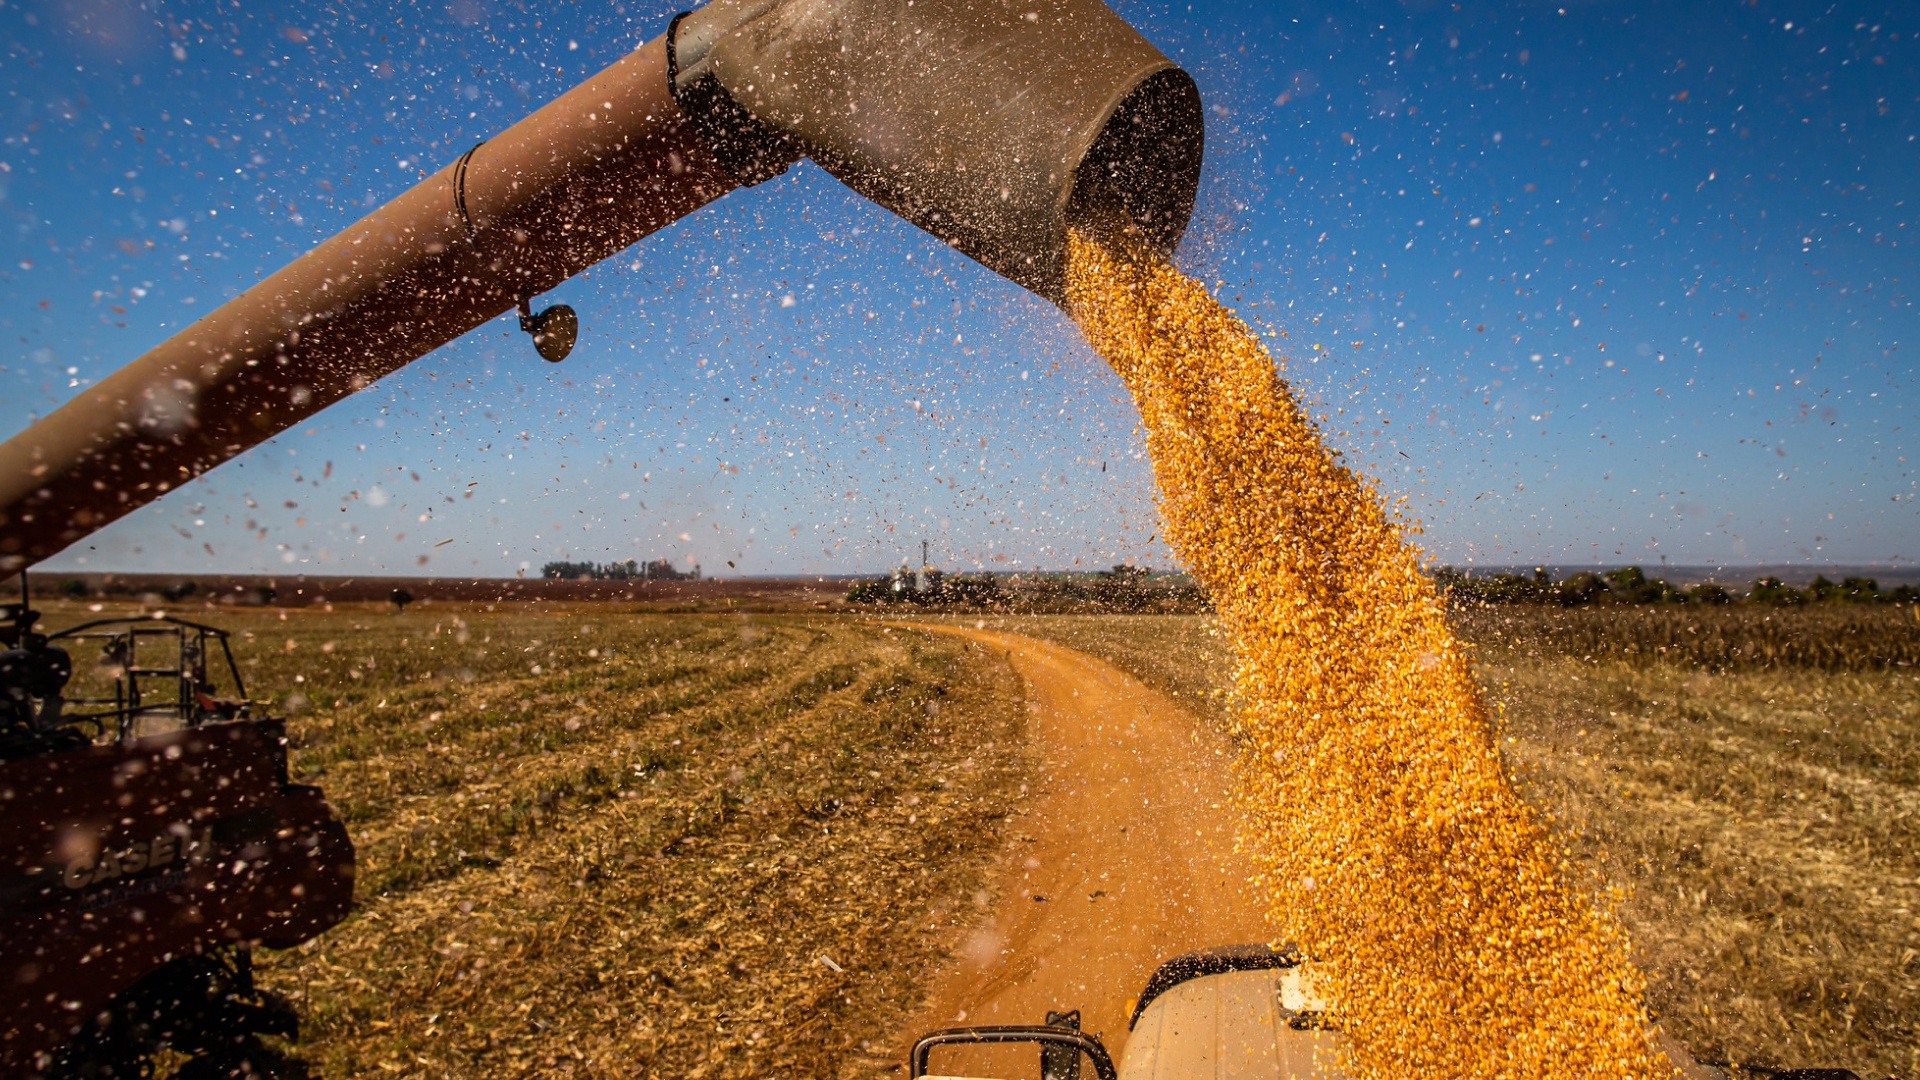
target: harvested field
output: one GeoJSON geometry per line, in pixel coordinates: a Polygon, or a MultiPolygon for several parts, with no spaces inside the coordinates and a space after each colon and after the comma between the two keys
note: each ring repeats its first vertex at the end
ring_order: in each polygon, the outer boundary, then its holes
{"type": "Polygon", "coordinates": [[[1920,678],[1910,671],[1842,672],[1775,670],[1715,674],[1678,665],[1538,658],[1524,651],[1488,648],[1477,667],[1490,701],[1501,707],[1516,743],[1511,758],[1537,799],[1577,838],[1573,848],[1611,884],[1628,890],[1621,912],[1650,981],[1650,1005],[1671,1033],[1701,1056],[1777,1065],[1845,1064],[1864,1073],[1910,1075],[1920,1064],[1920,864],[1915,843],[1920,837],[1920,678]]]}
{"type": "MultiPolygon", "coordinates": [[[[930,967],[978,913],[977,896],[1033,764],[1025,746],[1020,684],[999,659],[946,635],[923,637],[844,617],[658,615],[583,604],[548,613],[436,604],[423,609],[227,610],[201,616],[235,631],[252,689],[293,712],[295,776],[326,787],[361,846],[361,910],[307,948],[262,958],[263,979],[292,997],[307,1018],[301,1051],[325,1077],[399,1071],[423,1075],[867,1076],[884,1063],[859,1045],[904,1024],[930,967]]],[[[1511,608],[1477,612],[1461,624],[1479,648],[1478,677],[1514,739],[1510,755],[1530,795],[1568,828],[1575,852],[1626,895],[1621,907],[1663,1024],[1697,1054],[1768,1064],[1840,1064],[1899,1076],[1920,1071],[1920,859],[1920,681],[1911,667],[1829,670],[1823,663],[1723,664],[1642,646],[1635,612],[1511,608]]],[[[967,617],[963,620],[1055,640],[1104,658],[1218,723],[1227,722],[1230,658],[1207,616],[967,617]]],[[[1814,620],[1745,632],[1727,616],[1721,640],[1813,636],[1814,620]]],[[[53,604],[54,627],[89,616],[80,605],[53,604]]],[[[1783,622],[1825,612],[1732,608],[1783,622]]]]}
{"type": "Polygon", "coordinates": [[[258,957],[262,982],[289,996],[305,1018],[298,1052],[323,1076],[828,1076],[861,1069],[862,1043],[905,1022],[931,966],[987,898],[985,868],[1030,771],[1020,687],[1001,657],[962,640],[840,620],[652,615],[584,606],[541,614],[438,611],[225,612],[216,620],[245,636],[241,662],[255,689],[292,712],[293,776],[323,786],[346,819],[360,851],[358,910],[342,925],[301,948],[258,957]]]}
{"type": "Polygon", "coordinates": [[[1830,671],[1857,671],[1881,668],[1920,668],[1920,607],[1904,604],[1826,603],[1792,607],[1752,605],[1600,605],[1572,609],[1549,606],[1478,606],[1457,608],[1452,614],[1463,636],[1487,645],[1513,638],[1514,646],[1597,660],[1681,663],[1710,669],[1813,668],[1830,671]]]}
{"type": "MultiPolygon", "coordinates": [[[[1479,647],[1476,675],[1511,736],[1510,758],[1529,797],[1560,821],[1575,853],[1607,884],[1625,891],[1620,911],[1650,982],[1651,1007],[1666,1028],[1699,1057],[1771,1065],[1844,1065],[1871,1075],[1920,1073],[1920,763],[1920,670],[1862,662],[1866,670],[1830,670],[1828,660],[1710,668],[1684,649],[1660,654],[1628,636],[1638,624],[1606,611],[1582,625],[1583,612],[1512,608],[1462,622],[1479,647]]],[[[987,625],[1056,640],[1098,655],[1225,723],[1230,702],[1210,688],[1223,685],[1232,660],[1206,617],[1111,616],[987,620],[987,625]]],[[[1723,640],[1814,639],[1824,626],[1821,613],[1741,608],[1786,626],[1719,627],[1723,640]]],[[[1840,655],[1824,646],[1799,656],[1840,655]]]]}

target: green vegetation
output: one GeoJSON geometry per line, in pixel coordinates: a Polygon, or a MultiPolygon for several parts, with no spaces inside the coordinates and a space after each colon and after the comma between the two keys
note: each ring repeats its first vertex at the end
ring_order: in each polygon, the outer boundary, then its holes
{"type": "Polygon", "coordinates": [[[1484,606],[1455,608],[1454,621],[1468,639],[1492,646],[1522,642],[1546,655],[1566,655],[1588,660],[1679,663],[1711,671],[1796,668],[1847,671],[1920,668],[1920,609],[1910,605],[1825,603],[1783,608],[1754,604],[1700,607],[1601,605],[1583,608],[1484,606]]]}
{"type": "MultiPolygon", "coordinates": [[[[1681,587],[1648,575],[1642,566],[1628,566],[1602,572],[1580,571],[1555,581],[1543,569],[1528,575],[1509,573],[1477,575],[1445,566],[1433,572],[1455,607],[1530,605],[1568,608],[1643,607],[1715,608],[1748,603],[1777,607],[1845,605],[1860,607],[1910,608],[1920,603],[1920,590],[1907,584],[1883,591],[1872,577],[1848,576],[1836,584],[1821,575],[1799,590],[1774,577],[1759,578],[1742,594],[1714,581],[1681,587]]],[[[903,568],[888,577],[861,582],[846,595],[847,602],[860,605],[905,605],[934,611],[1006,614],[1204,614],[1212,610],[1203,590],[1184,574],[1161,574],[1138,567],[1116,566],[1110,570],[1090,573],[973,574],[944,578],[935,570],[922,580],[903,568]]]]}
{"type": "Polygon", "coordinates": [[[924,607],[955,608],[990,608],[1002,603],[1009,597],[992,574],[955,576],[948,578],[933,570],[925,587],[919,587],[912,575],[902,573],[857,584],[847,593],[846,602],[856,604],[903,604],[924,607]]]}
{"type": "MultiPolygon", "coordinates": [[[[1476,576],[1451,567],[1440,567],[1433,576],[1455,603],[1510,604],[1549,604],[1572,607],[1596,604],[1691,604],[1715,607],[1738,599],[1727,587],[1709,582],[1684,589],[1657,578],[1649,578],[1641,566],[1628,566],[1600,573],[1580,571],[1556,582],[1541,568],[1529,576],[1511,573],[1476,576]]],[[[1913,604],[1920,601],[1920,590],[1905,585],[1883,592],[1872,577],[1847,577],[1838,585],[1819,575],[1805,590],[1797,590],[1770,576],[1754,581],[1745,598],[1752,602],[1779,606],[1825,602],[1913,604]]]]}
{"type": "Polygon", "coordinates": [[[700,580],[701,572],[697,566],[687,571],[678,571],[668,560],[660,559],[652,560],[643,565],[633,559],[607,563],[557,561],[544,564],[541,573],[542,578],[568,580],[660,580],[665,581],[700,580]]]}

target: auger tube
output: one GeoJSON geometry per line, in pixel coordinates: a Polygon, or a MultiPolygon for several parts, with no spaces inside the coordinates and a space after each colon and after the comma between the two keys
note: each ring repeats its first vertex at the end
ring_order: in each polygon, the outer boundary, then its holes
{"type": "Polygon", "coordinates": [[[713,200],[736,186],[681,114],[667,91],[665,41],[657,38],[468,153],[76,397],[0,447],[0,569],[30,565],[472,329],[713,200]]]}
{"type": "Polygon", "coordinates": [[[1098,0],[1041,0],[1019,5],[948,0],[721,0],[674,19],[668,31],[440,170],[76,397],[0,446],[0,573],[26,568],[491,319],[518,307],[542,357],[558,361],[572,345],[571,310],[531,312],[525,302],[741,185],[761,182],[808,154],[837,178],[996,271],[1058,304],[1067,224],[1078,208],[1095,205],[1169,252],[1185,230],[1199,180],[1203,125],[1194,82],[1098,0]]]}

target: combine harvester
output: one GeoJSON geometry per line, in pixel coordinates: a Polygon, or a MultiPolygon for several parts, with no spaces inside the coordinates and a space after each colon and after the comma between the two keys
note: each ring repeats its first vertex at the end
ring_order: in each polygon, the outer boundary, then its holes
{"type": "MultiPolygon", "coordinates": [[[[22,574],[22,595],[0,636],[0,977],[8,1007],[0,1026],[0,1076],[145,1076],[155,1053],[190,1058],[177,1077],[273,1075],[276,1060],[256,1036],[294,1032],[292,1010],[251,986],[247,948],[294,946],[336,924],[351,907],[353,847],[318,790],[288,782],[282,723],[256,713],[230,664],[223,697],[213,657],[221,632],[180,621],[138,621],[40,634],[26,596],[25,569],[468,331],[512,310],[544,360],[564,360],[579,334],[572,309],[531,303],[563,281],[738,187],[761,183],[806,155],[844,183],[1021,286],[1060,304],[1069,223],[1121,224],[1169,254],[1184,233],[1198,188],[1205,126],[1195,82],[1098,0],[720,0],[672,20],[664,34],[441,170],[0,445],[0,572],[22,574]],[[106,665],[114,693],[68,698],[74,645],[106,665]]],[[[1309,1007],[1288,996],[1290,957],[1260,949],[1225,949],[1170,961],[1143,995],[1124,1075],[1135,1078],[1334,1075],[1309,1007]],[[1197,1016],[1209,1028],[1254,1056],[1222,1056],[1193,1039],[1197,1016]]],[[[1083,1053],[1103,1080],[1116,1076],[1108,1054],[1065,1013],[1033,1028],[960,1030],[930,1034],[913,1053],[916,1076],[938,1046],[1038,1041],[1049,1080],[1077,1077],[1083,1053]]]]}

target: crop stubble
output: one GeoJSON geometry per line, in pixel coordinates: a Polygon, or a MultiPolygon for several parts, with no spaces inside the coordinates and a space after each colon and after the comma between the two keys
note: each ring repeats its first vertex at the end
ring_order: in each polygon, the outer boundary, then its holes
{"type": "MultiPolygon", "coordinates": [[[[1873,618],[1874,636],[1851,651],[1820,642],[1838,615],[1745,606],[1692,613],[1698,633],[1686,634],[1686,611],[1661,612],[1656,627],[1638,615],[1522,607],[1456,612],[1456,625],[1474,649],[1474,676],[1491,704],[1529,800],[1547,814],[1590,875],[1626,895],[1617,909],[1648,979],[1650,1011],[1663,1027],[1699,1057],[1778,1067],[1843,1064],[1869,1075],[1911,1075],[1920,1069],[1920,802],[1920,672],[1877,660],[1909,649],[1913,615],[1900,609],[1873,618]],[[1766,642],[1807,642],[1777,651],[1777,662],[1764,661],[1766,642]],[[1668,622],[1680,622],[1679,639],[1706,643],[1675,649],[1668,622]]],[[[1211,616],[1071,616],[988,620],[992,627],[1054,640],[1099,656],[1187,703],[1223,727],[1231,724],[1231,699],[1194,673],[1227,669],[1233,657],[1211,616]]]]}
{"type": "Polygon", "coordinates": [[[959,640],[827,619],[639,615],[593,606],[540,615],[447,609],[221,617],[244,635],[239,652],[252,686],[290,707],[294,779],[321,784],[344,814],[361,853],[357,909],[343,924],[302,948],[257,956],[262,984],[288,995],[305,1018],[299,1052],[323,1075],[809,1077],[861,1070],[864,1044],[904,1020],[930,967],[977,912],[1000,835],[1029,771],[1019,684],[1000,659],[959,640]]]}

